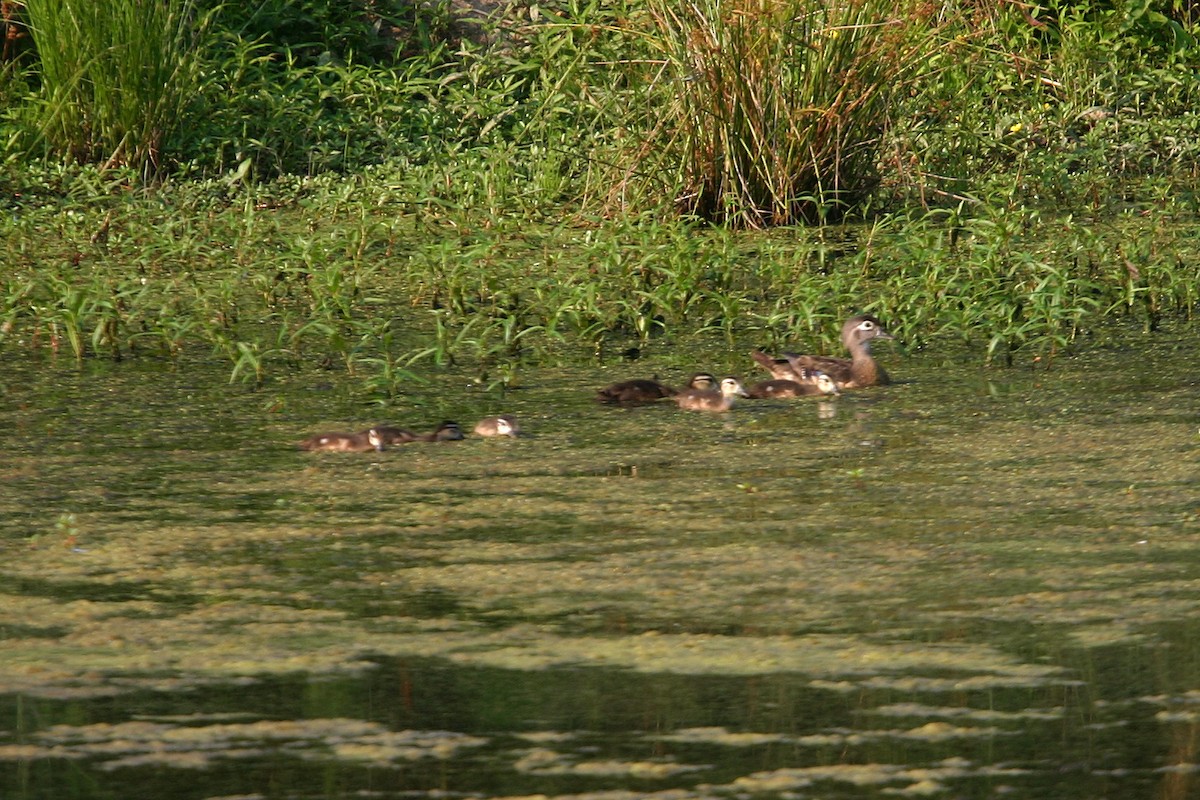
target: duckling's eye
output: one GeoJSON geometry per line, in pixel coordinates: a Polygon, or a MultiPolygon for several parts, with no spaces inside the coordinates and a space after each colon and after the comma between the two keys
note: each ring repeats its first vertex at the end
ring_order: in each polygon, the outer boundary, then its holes
{"type": "Polygon", "coordinates": [[[869,321],[863,321],[860,326],[860,329],[865,330],[870,330],[874,328],[874,323],[868,320],[869,321]]]}

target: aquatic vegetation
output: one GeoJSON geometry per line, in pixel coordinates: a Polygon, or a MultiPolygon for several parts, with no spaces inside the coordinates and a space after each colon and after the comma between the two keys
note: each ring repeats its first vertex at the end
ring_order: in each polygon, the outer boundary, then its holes
{"type": "Polygon", "coordinates": [[[38,733],[34,743],[23,746],[0,746],[0,761],[51,756],[81,760],[100,758],[97,769],[107,771],[141,767],[202,769],[224,760],[246,758],[245,743],[253,740],[257,747],[285,747],[300,758],[319,760],[333,758],[384,765],[394,762],[413,762],[424,758],[451,759],[459,750],[486,745],[485,739],[446,732],[412,731],[392,731],[377,723],[348,719],[249,721],[190,717],[186,719],[158,719],[116,724],[76,725],[56,725],[38,733]]]}
{"type": "MultiPolygon", "coordinates": [[[[788,236],[733,234],[682,223],[615,221],[596,226],[583,237],[569,227],[528,225],[474,230],[468,241],[427,237],[426,219],[392,220],[388,207],[369,209],[366,201],[327,196],[352,222],[308,233],[310,204],[263,210],[249,191],[243,201],[212,205],[185,226],[157,201],[59,211],[38,206],[0,221],[3,257],[15,268],[0,277],[0,348],[63,351],[78,359],[211,352],[228,361],[233,379],[257,384],[299,363],[333,364],[362,379],[364,391],[383,404],[391,401],[425,369],[468,366],[485,385],[509,389],[528,367],[690,339],[722,341],[728,349],[838,353],[837,325],[851,314],[868,311],[882,319],[907,348],[964,343],[983,361],[1003,364],[1053,358],[1112,321],[1129,319],[1150,333],[1172,319],[1192,320],[1200,297],[1196,236],[1188,226],[1156,215],[1080,218],[1027,209],[978,210],[969,218],[883,216],[869,226],[788,231],[788,236]],[[104,246],[89,240],[102,223],[110,231],[104,246]]],[[[195,202],[192,192],[180,188],[177,203],[195,202]]]]}

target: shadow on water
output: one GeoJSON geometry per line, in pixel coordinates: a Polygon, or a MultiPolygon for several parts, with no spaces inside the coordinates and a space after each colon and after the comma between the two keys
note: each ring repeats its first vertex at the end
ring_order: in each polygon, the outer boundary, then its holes
{"type": "Polygon", "coordinates": [[[969,688],[961,675],[925,675],[926,682],[876,676],[836,686],[788,674],[725,677],[635,673],[589,668],[525,671],[455,666],[436,660],[381,657],[355,678],[265,677],[233,684],[165,685],[155,690],[132,686],[114,697],[75,701],[11,698],[2,706],[5,717],[20,724],[12,733],[26,752],[20,760],[5,752],[5,797],[33,798],[266,796],[271,797],[590,795],[621,789],[637,795],[679,797],[803,796],[844,797],[949,793],[953,796],[1188,797],[1196,786],[1185,766],[1194,761],[1197,698],[1160,694],[1161,684],[1144,674],[1117,674],[1112,696],[1103,674],[1082,681],[1096,665],[1146,658],[1145,648],[1123,646],[1066,654],[1078,663],[1077,676],[1028,686],[969,688]],[[1165,766],[1164,753],[1180,760],[1165,766]]]}
{"type": "MultiPolygon", "coordinates": [[[[1195,797],[1200,728],[1200,505],[1198,363],[1146,349],[1122,373],[1101,352],[1036,371],[980,371],[940,360],[904,359],[898,386],[846,395],[834,403],[751,401],[722,416],[687,414],[668,406],[610,409],[591,402],[593,388],[623,375],[604,369],[538,372],[505,399],[460,387],[453,375],[381,415],[347,391],[311,392],[325,373],[247,393],[200,365],[184,374],[142,365],[91,365],[86,373],[9,366],[0,421],[9,432],[0,466],[0,798],[65,798],[636,797],[687,798],[950,796],[954,797],[1195,797]],[[388,422],[419,428],[503,411],[516,414],[532,435],[523,439],[409,445],[369,454],[300,454],[293,443],[314,431],[388,422]]],[[[695,364],[648,364],[647,372],[688,374],[695,364]]]]}

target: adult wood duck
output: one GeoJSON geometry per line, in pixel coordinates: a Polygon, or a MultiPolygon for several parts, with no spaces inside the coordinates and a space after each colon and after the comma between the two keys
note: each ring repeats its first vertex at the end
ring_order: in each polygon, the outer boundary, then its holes
{"type": "Polygon", "coordinates": [[[511,415],[499,415],[481,419],[476,425],[473,432],[477,435],[486,437],[507,436],[515,438],[520,435],[520,428],[515,418],[511,415]]]}
{"type": "MultiPolygon", "coordinates": [[[[634,405],[650,403],[664,398],[676,396],[680,391],[655,380],[635,379],[612,384],[597,391],[597,401],[604,403],[626,405],[634,405]]],[[[684,391],[694,390],[705,391],[713,389],[716,385],[716,377],[707,373],[698,373],[693,375],[684,391]]]]}
{"type": "Polygon", "coordinates": [[[876,339],[892,340],[896,337],[888,333],[879,320],[871,315],[858,315],[847,320],[842,327],[841,340],[851,355],[850,359],[824,356],[785,354],[784,358],[773,358],[759,351],[752,353],[754,360],[770,372],[775,379],[804,382],[805,370],[825,372],[840,389],[849,389],[888,384],[890,379],[885,370],[875,361],[870,351],[870,343],[876,339]]]}
{"type": "Polygon", "coordinates": [[[806,370],[807,381],[799,381],[788,379],[776,379],[757,383],[748,390],[748,397],[756,399],[787,398],[838,395],[840,391],[833,379],[823,372],[815,370],[806,370]]]}
{"type": "Polygon", "coordinates": [[[734,377],[727,377],[721,380],[720,387],[707,389],[687,389],[679,392],[670,398],[682,409],[716,412],[725,412],[731,408],[738,397],[748,397],[747,393],[738,379],[734,377]]]}
{"type": "Polygon", "coordinates": [[[337,432],[318,434],[308,438],[298,443],[300,449],[311,451],[365,452],[373,450],[382,451],[387,443],[378,429],[373,428],[368,430],[353,434],[337,432]]]}
{"type": "Polygon", "coordinates": [[[461,440],[465,437],[458,423],[451,421],[444,421],[432,432],[419,434],[409,430],[390,426],[379,426],[373,429],[385,445],[399,444],[420,441],[428,442],[461,440]]]}

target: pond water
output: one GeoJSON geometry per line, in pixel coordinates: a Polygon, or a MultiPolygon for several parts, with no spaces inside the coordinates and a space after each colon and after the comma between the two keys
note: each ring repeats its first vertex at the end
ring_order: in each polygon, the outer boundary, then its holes
{"type": "Polygon", "coordinates": [[[651,375],[681,381],[696,368],[754,376],[746,352],[664,350],[638,362],[527,371],[507,396],[484,393],[456,374],[438,375],[385,411],[365,406],[353,382],[336,373],[299,372],[254,391],[226,383],[227,366],[147,362],[56,364],[8,353],[0,363],[0,553],[0,798],[591,798],[1194,797],[1200,794],[1200,362],[1190,336],[1166,332],[1151,342],[1105,343],[1046,367],[983,371],[956,358],[879,349],[898,385],[848,394],[834,401],[751,401],[722,416],[683,412],[670,405],[630,409],[597,406],[590,393],[613,379],[651,375]],[[529,437],[401,446],[380,454],[308,454],[293,448],[304,435],[383,421],[419,428],[501,412],[517,414],[529,437]]]}

